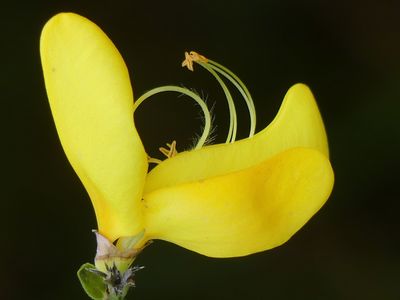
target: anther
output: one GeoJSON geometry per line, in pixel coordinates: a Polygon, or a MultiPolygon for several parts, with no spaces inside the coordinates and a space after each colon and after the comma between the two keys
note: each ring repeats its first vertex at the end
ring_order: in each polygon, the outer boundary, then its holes
{"type": "Polygon", "coordinates": [[[162,160],[148,156],[148,163],[152,163],[159,164],[163,161],[162,160]]]}
{"type": "Polygon", "coordinates": [[[194,71],[193,64],[193,59],[191,55],[187,52],[185,52],[185,59],[182,63],[182,67],[187,67],[189,71],[194,71]]]}
{"type": "Polygon", "coordinates": [[[168,158],[174,157],[178,152],[177,153],[176,146],[176,142],[175,140],[171,142],[173,143],[168,143],[166,144],[167,148],[161,147],[160,146],[159,151],[163,154],[168,158]]]}
{"type": "Polygon", "coordinates": [[[190,54],[189,52],[185,52],[185,58],[183,62],[182,63],[182,67],[187,67],[190,71],[194,71],[193,64],[193,62],[199,62],[208,63],[208,59],[204,56],[194,51],[190,51],[190,54]]]}
{"type": "Polygon", "coordinates": [[[201,62],[208,63],[208,59],[205,56],[201,55],[198,53],[194,51],[190,51],[190,55],[193,61],[197,62],[201,62]]]}

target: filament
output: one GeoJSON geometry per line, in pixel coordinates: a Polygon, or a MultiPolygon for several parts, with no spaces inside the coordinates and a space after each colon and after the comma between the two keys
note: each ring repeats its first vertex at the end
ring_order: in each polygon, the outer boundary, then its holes
{"type": "MultiPolygon", "coordinates": [[[[180,87],[176,86],[169,85],[167,86],[163,86],[152,89],[148,91],[141,96],[135,101],[134,105],[133,112],[135,112],[139,105],[144,101],[154,95],[159,93],[166,92],[175,92],[187,95],[198,103],[202,110],[204,115],[204,127],[203,132],[194,149],[198,149],[202,147],[205,143],[210,133],[211,129],[211,115],[204,100],[194,92],[185,88],[180,87]]],[[[149,161],[151,162],[159,163],[159,160],[153,159],[149,161]]]]}

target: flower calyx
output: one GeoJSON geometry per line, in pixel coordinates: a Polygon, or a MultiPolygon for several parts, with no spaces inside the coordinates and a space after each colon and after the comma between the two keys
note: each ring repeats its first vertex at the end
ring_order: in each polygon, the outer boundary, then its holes
{"type": "Polygon", "coordinates": [[[95,236],[96,234],[97,246],[95,260],[95,264],[97,269],[102,272],[107,273],[107,266],[115,266],[119,271],[124,272],[129,268],[135,259],[138,254],[142,251],[145,246],[139,246],[142,239],[144,235],[144,230],[137,235],[130,237],[121,237],[115,245],[102,235],[94,230],[95,236]]]}
{"type": "Polygon", "coordinates": [[[123,237],[119,238],[115,245],[102,235],[94,230],[97,242],[97,247],[95,261],[95,265],[89,263],[82,265],[78,272],[78,276],[84,289],[89,296],[93,299],[122,300],[126,295],[130,287],[135,287],[135,274],[145,266],[132,266],[133,261],[148,243],[143,245],[144,230],[135,236],[127,237],[123,237]]]}

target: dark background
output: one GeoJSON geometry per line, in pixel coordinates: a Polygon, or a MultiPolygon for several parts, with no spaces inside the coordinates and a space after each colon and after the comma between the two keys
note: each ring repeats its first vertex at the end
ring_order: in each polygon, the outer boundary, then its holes
{"type": "MultiPolygon", "coordinates": [[[[399,186],[400,121],[400,22],[398,1],[280,1],[276,0],[226,1],[50,1],[8,2],[1,7],[1,69],[2,187],[0,229],[1,238],[0,299],[86,299],[75,274],[80,265],[94,259],[95,241],[91,229],[96,228],[95,217],[86,193],[67,161],[59,143],[46,98],[38,52],[40,31],[45,22],[56,12],[72,11],[90,18],[110,36],[122,54],[131,72],[135,96],[162,84],[184,84],[208,95],[210,105],[223,97],[216,83],[202,69],[192,73],[179,67],[185,50],[196,50],[229,67],[246,82],[254,97],[260,131],[272,120],[288,88],[296,82],[304,82],[312,88],[324,118],[330,142],[331,160],[337,178],[331,198],[318,214],[287,243],[273,250],[236,259],[211,259],[165,242],[155,241],[139,258],[137,262],[147,267],[137,277],[138,287],[129,294],[132,299],[400,299],[399,186]]],[[[136,123],[148,152],[155,156],[159,145],[177,138],[179,150],[189,146],[201,123],[198,108],[186,99],[166,95],[155,98],[143,106],[136,116],[136,123]]],[[[228,114],[225,102],[219,100],[215,107],[217,142],[223,142],[226,136],[228,114]]],[[[245,105],[239,104],[240,137],[245,137],[248,127],[245,105]]]]}

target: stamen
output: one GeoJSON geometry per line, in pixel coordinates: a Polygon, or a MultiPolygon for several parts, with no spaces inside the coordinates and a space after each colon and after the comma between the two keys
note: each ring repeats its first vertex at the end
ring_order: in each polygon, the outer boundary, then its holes
{"type": "Polygon", "coordinates": [[[227,138],[225,143],[232,143],[236,140],[237,126],[237,118],[236,111],[233,99],[229,90],[225,84],[215,71],[208,65],[208,59],[205,57],[191,50],[190,54],[185,53],[185,60],[182,64],[182,66],[192,67],[193,62],[196,62],[212,74],[216,79],[222,88],[226,97],[228,104],[230,115],[230,124],[227,138]]]}
{"type": "Polygon", "coordinates": [[[206,63],[208,62],[208,59],[205,57],[193,51],[191,51],[190,54],[187,52],[185,52],[185,59],[182,63],[182,67],[187,67],[190,71],[194,71],[193,64],[193,62],[198,62],[200,61],[206,63]]]}
{"type": "Polygon", "coordinates": [[[176,146],[176,142],[175,139],[172,143],[168,143],[166,144],[168,148],[161,147],[160,146],[159,151],[163,154],[168,158],[174,157],[178,152],[177,153],[176,146]]]}
{"type": "Polygon", "coordinates": [[[187,67],[190,71],[194,71],[193,64],[193,59],[189,54],[188,52],[185,52],[185,59],[182,63],[182,67],[187,67]]]}
{"type": "Polygon", "coordinates": [[[237,123],[236,117],[236,113],[233,100],[226,86],[215,72],[217,72],[223,76],[231,82],[238,90],[246,102],[248,109],[250,117],[250,128],[249,137],[253,136],[255,132],[256,122],[256,115],[255,110],[254,103],[249,91],[245,85],[239,78],[239,77],[227,68],[214,61],[210,60],[199,54],[193,51],[189,52],[191,53],[185,52],[185,60],[182,64],[182,66],[187,66],[189,70],[193,71],[193,61],[199,64],[209,71],[218,81],[222,87],[226,96],[229,105],[230,113],[230,127],[228,135],[227,142],[232,142],[235,140],[237,123]]]}
{"type": "Polygon", "coordinates": [[[210,67],[222,75],[230,81],[238,90],[246,102],[248,108],[250,119],[250,130],[249,137],[252,137],[254,135],[256,126],[256,113],[255,109],[254,102],[250,93],[246,86],[240,79],[240,78],[227,68],[220,64],[214,61],[208,60],[210,67]]]}
{"type": "Polygon", "coordinates": [[[190,51],[190,56],[192,57],[193,61],[197,62],[201,62],[208,63],[208,59],[205,56],[201,55],[198,53],[194,51],[190,51]]]}
{"type": "MultiPolygon", "coordinates": [[[[198,103],[202,110],[204,115],[204,127],[203,132],[194,149],[200,149],[205,143],[210,133],[211,129],[211,115],[204,100],[198,95],[192,91],[185,88],[180,87],[170,85],[172,86],[163,86],[155,88],[145,93],[136,100],[134,104],[133,112],[135,112],[138,107],[143,101],[156,94],[164,92],[175,92],[186,95],[190,97],[198,103]]],[[[169,158],[177,154],[176,147],[176,143],[174,140],[172,143],[166,145],[171,149],[160,148],[160,151],[169,158]]],[[[159,163],[162,161],[157,159],[149,157],[149,163],[159,163]]]]}

